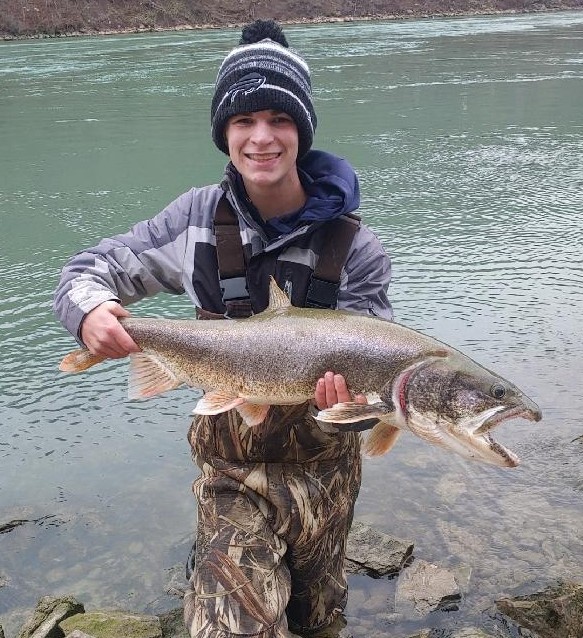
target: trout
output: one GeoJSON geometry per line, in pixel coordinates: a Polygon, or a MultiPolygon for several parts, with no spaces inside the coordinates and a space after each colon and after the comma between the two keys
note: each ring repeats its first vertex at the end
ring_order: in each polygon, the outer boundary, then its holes
{"type": "MultiPolygon", "coordinates": [[[[270,303],[266,310],[247,319],[231,320],[175,320],[127,317],[119,320],[142,351],[130,354],[129,398],[148,398],[185,384],[205,391],[194,410],[194,414],[213,415],[236,409],[250,428],[264,420],[271,405],[298,404],[313,398],[317,380],[330,370],[343,375],[352,393],[366,395],[369,403],[339,403],[314,415],[323,428],[335,430],[364,430],[375,424],[363,445],[364,452],[371,456],[383,454],[393,446],[401,431],[407,431],[432,444],[446,448],[465,457],[498,466],[513,467],[519,464],[518,456],[493,439],[491,430],[511,417],[539,421],[542,417],[539,407],[513,384],[488,370],[457,350],[433,338],[394,322],[344,311],[299,308],[293,307],[284,292],[271,280],[270,303]]],[[[81,372],[105,359],[81,348],[69,354],[61,361],[60,370],[67,372],[81,372]]]]}

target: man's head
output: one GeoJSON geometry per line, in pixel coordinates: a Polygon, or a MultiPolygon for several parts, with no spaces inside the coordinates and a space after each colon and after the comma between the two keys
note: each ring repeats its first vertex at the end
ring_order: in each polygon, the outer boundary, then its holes
{"type": "Polygon", "coordinates": [[[308,66],[301,56],[289,49],[286,38],[278,25],[272,21],[257,21],[244,27],[240,44],[227,55],[218,72],[211,108],[212,137],[219,150],[229,154],[224,130],[229,119],[236,114],[268,110],[280,111],[288,114],[296,123],[299,140],[298,157],[302,157],[311,147],[317,120],[312,101],[310,74],[308,66]]]}

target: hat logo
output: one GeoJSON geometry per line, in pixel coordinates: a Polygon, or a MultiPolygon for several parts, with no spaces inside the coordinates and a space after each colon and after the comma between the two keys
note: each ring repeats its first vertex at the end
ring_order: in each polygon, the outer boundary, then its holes
{"type": "Polygon", "coordinates": [[[246,75],[231,86],[225,95],[230,97],[230,103],[232,104],[237,97],[237,96],[241,94],[245,96],[258,90],[266,81],[266,77],[256,73],[251,73],[246,75]]]}

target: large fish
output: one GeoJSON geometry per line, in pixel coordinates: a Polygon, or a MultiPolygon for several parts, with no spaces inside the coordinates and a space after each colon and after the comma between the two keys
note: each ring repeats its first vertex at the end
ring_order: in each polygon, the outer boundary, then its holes
{"type": "MultiPolygon", "coordinates": [[[[370,455],[382,454],[390,449],[401,431],[406,430],[431,443],[489,464],[511,467],[519,463],[516,455],[492,439],[491,430],[506,419],[520,417],[539,422],[542,413],[537,405],[515,386],[446,344],[396,323],[342,311],[295,308],[272,280],[269,306],[265,311],[247,319],[206,321],[129,318],[119,320],[142,350],[130,356],[129,397],[134,398],[150,397],[185,384],[206,391],[194,410],[195,414],[218,414],[235,408],[250,427],[264,420],[270,405],[303,403],[313,397],[317,380],[328,370],[343,374],[352,392],[366,394],[370,404],[341,403],[318,413],[316,417],[327,428],[360,430],[376,423],[364,444],[364,451],[370,455]]],[[[79,372],[105,359],[82,349],[68,354],[59,366],[62,371],[79,372]]]]}

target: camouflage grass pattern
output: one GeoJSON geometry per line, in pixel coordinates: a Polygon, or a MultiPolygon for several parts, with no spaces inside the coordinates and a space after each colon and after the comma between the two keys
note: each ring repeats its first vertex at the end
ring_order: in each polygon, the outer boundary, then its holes
{"type": "Polygon", "coordinates": [[[188,434],[194,457],[202,472],[192,487],[198,501],[198,524],[195,566],[185,598],[185,621],[191,636],[199,638],[219,638],[239,634],[249,634],[263,638],[281,638],[315,632],[333,623],[345,605],[347,592],[344,564],[345,548],[361,477],[360,443],[357,433],[326,434],[312,418],[309,404],[272,407],[265,422],[253,428],[245,426],[235,411],[214,416],[196,416],[188,434]]]}

